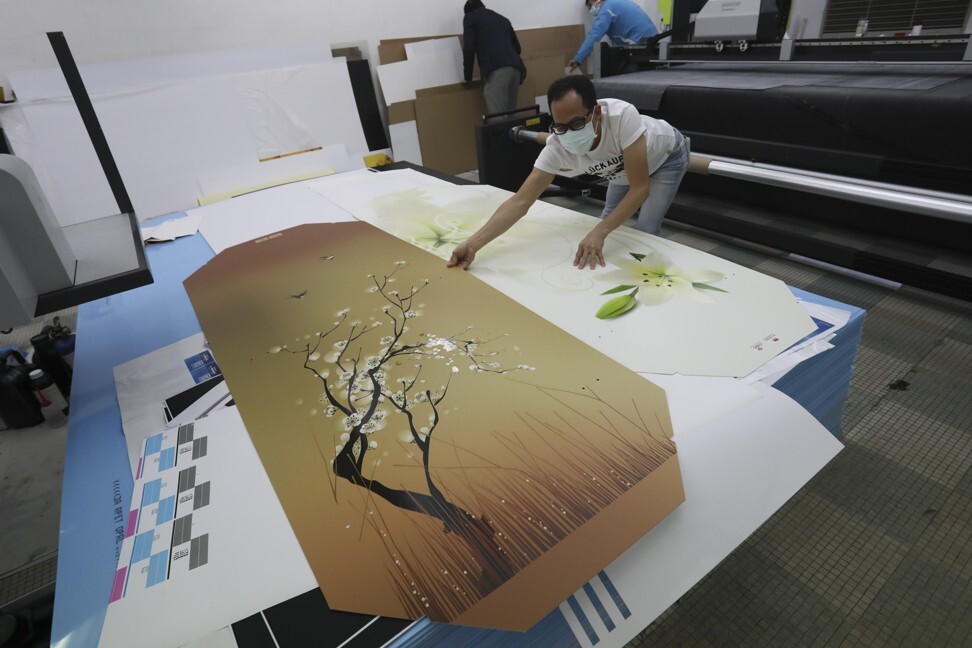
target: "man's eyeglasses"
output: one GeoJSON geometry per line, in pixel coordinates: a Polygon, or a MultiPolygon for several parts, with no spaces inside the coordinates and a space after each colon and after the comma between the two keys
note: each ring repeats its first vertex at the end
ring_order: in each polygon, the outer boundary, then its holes
{"type": "Polygon", "coordinates": [[[587,123],[587,117],[589,117],[593,111],[589,111],[584,117],[579,117],[572,120],[566,124],[553,123],[549,129],[551,133],[560,135],[565,134],[568,130],[573,131],[578,131],[583,129],[587,123]]]}

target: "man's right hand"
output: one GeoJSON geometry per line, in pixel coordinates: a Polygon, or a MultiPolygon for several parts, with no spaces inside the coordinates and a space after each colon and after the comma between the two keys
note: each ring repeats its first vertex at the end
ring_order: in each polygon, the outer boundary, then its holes
{"type": "Polygon", "coordinates": [[[464,270],[470,266],[475,258],[476,254],[476,248],[466,241],[456,247],[447,263],[447,267],[458,267],[464,270]]]}
{"type": "Polygon", "coordinates": [[[568,64],[568,66],[571,72],[572,72],[578,68],[580,64],[575,60],[570,60],[568,64]]]}

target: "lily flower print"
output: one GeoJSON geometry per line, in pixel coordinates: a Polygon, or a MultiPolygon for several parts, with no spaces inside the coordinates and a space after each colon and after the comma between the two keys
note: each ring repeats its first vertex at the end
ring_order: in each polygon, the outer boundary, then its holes
{"type": "Polygon", "coordinates": [[[603,320],[617,317],[631,310],[635,305],[634,299],[646,306],[659,306],[678,296],[706,303],[714,301],[709,291],[728,292],[710,284],[724,278],[723,274],[712,270],[679,268],[665,255],[656,251],[647,254],[631,253],[633,260],[622,258],[608,259],[617,269],[599,276],[599,280],[618,282],[618,286],[601,293],[605,295],[629,291],[623,298],[613,298],[598,311],[597,316],[603,320]]]}

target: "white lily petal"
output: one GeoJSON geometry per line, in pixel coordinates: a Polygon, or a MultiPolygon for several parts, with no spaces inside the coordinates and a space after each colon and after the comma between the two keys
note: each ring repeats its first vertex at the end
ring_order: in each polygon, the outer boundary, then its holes
{"type": "Polygon", "coordinates": [[[666,279],[672,291],[679,296],[691,298],[693,292],[697,292],[693,287],[692,282],[680,276],[671,276],[666,279]]]}
{"type": "Polygon", "coordinates": [[[650,271],[659,274],[665,274],[670,275],[675,274],[679,274],[678,270],[671,259],[658,251],[653,251],[645,256],[640,265],[645,266],[650,271]]]}
{"type": "MultiPolygon", "coordinates": [[[[615,266],[619,269],[611,272],[624,272],[627,279],[630,280],[641,277],[642,273],[646,271],[646,267],[641,263],[634,260],[622,257],[611,257],[606,260],[609,265],[615,266]]],[[[607,277],[609,273],[597,276],[601,278],[607,277]]]]}
{"type": "Polygon", "coordinates": [[[674,290],[666,285],[661,286],[654,284],[643,284],[637,293],[637,297],[642,304],[646,306],[656,306],[664,303],[670,300],[674,294],[674,290]]]}

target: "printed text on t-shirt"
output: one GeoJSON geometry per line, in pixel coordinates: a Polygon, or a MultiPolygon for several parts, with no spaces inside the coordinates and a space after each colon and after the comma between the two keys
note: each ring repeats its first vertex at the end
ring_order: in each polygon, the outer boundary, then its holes
{"type": "Polygon", "coordinates": [[[610,181],[626,176],[623,160],[623,155],[619,155],[609,159],[589,166],[586,173],[590,174],[597,175],[610,181]]]}

